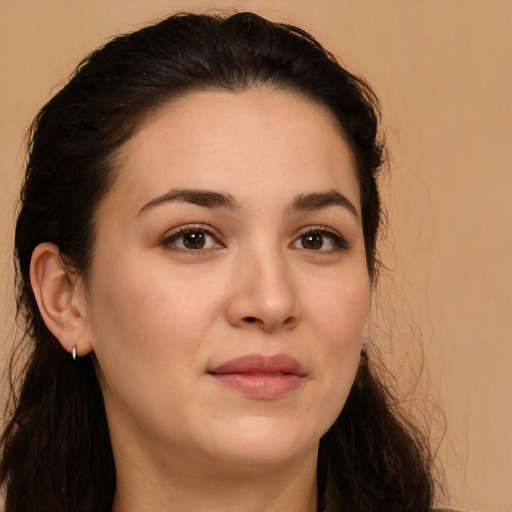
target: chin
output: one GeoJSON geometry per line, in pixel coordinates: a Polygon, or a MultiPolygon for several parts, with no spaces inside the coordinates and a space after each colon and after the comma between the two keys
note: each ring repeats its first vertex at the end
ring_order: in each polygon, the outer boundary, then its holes
{"type": "Polygon", "coordinates": [[[258,465],[263,467],[284,465],[297,459],[317,452],[320,437],[324,432],[308,433],[306,428],[301,428],[295,417],[293,423],[267,418],[253,418],[250,420],[246,420],[231,428],[226,428],[219,437],[217,443],[211,443],[208,448],[213,451],[212,455],[224,462],[242,466],[249,465],[253,468],[258,465]]]}

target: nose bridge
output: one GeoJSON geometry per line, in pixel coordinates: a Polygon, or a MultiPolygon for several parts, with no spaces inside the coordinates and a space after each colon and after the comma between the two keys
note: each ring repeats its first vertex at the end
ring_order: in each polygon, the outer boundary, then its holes
{"type": "Polygon", "coordinates": [[[300,308],[294,282],[293,271],[284,249],[277,242],[270,239],[269,232],[264,234],[240,251],[235,280],[237,284],[231,302],[232,320],[239,325],[255,324],[268,331],[277,329],[281,326],[292,326],[298,321],[300,314],[300,308]]]}
{"type": "Polygon", "coordinates": [[[263,251],[257,251],[255,254],[255,266],[257,278],[254,283],[255,287],[255,291],[265,305],[269,307],[284,307],[294,299],[293,281],[290,274],[291,270],[287,263],[282,251],[273,246],[271,250],[263,251]]]}

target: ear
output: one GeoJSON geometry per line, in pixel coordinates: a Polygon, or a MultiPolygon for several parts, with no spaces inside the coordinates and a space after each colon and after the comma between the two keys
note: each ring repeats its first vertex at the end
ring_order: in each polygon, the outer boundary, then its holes
{"type": "Polygon", "coordinates": [[[59,249],[55,244],[47,243],[41,243],[33,250],[30,269],[30,277],[32,289],[42,317],[47,327],[59,341],[65,350],[71,353],[75,346],[78,355],[84,355],[90,352],[92,348],[86,320],[87,312],[85,292],[82,279],[76,274],[72,273],[61,257],[59,249]]]}

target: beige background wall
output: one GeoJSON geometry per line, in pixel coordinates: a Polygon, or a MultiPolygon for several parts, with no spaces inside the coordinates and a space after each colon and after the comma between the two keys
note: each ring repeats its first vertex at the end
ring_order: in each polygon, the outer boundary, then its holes
{"type": "MultiPolygon", "coordinates": [[[[388,242],[382,248],[389,271],[384,273],[374,313],[374,340],[381,345],[385,358],[407,391],[415,374],[405,359],[415,362],[424,352],[425,369],[412,398],[428,395],[440,405],[446,416],[447,430],[438,452],[445,468],[451,505],[473,510],[512,511],[512,127],[512,2],[508,0],[322,0],[240,1],[88,0],[0,0],[0,172],[0,364],[5,363],[13,328],[11,251],[14,210],[24,157],[21,142],[30,120],[86,51],[90,51],[115,32],[128,31],[177,9],[232,8],[252,10],[301,25],[315,34],[354,70],[367,78],[383,101],[384,125],[392,154],[392,172],[381,181],[390,219],[388,242]]],[[[442,431],[439,412],[430,407],[435,447],[442,431]]]]}

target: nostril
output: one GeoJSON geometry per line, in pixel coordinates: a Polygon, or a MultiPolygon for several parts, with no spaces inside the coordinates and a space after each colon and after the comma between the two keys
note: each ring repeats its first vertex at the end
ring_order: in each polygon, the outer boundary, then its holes
{"type": "Polygon", "coordinates": [[[254,317],[246,317],[245,320],[250,323],[254,323],[258,320],[254,317]]]}

